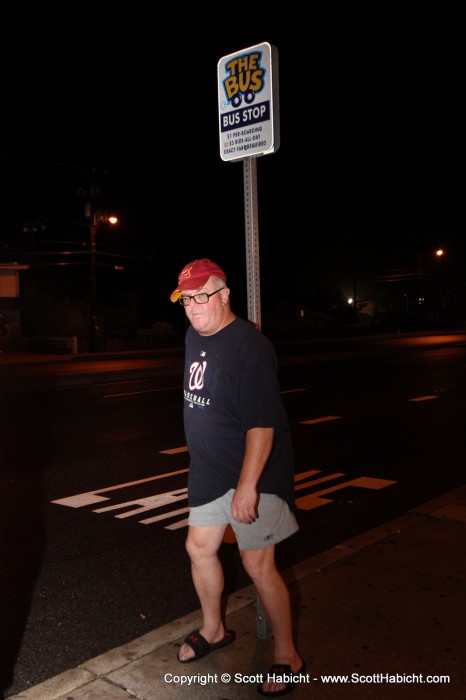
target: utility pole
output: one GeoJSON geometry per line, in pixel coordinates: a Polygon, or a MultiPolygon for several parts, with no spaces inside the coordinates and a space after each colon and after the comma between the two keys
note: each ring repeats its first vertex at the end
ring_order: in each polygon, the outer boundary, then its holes
{"type": "Polygon", "coordinates": [[[96,352],[98,348],[97,295],[97,283],[96,285],[97,264],[96,235],[102,224],[110,223],[112,226],[118,222],[117,216],[109,215],[96,207],[96,201],[100,192],[100,188],[96,181],[95,168],[93,168],[91,174],[90,183],[88,188],[79,188],[77,195],[85,197],[84,213],[89,222],[90,251],[89,266],[89,352],[96,352]]]}
{"type": "Polygon", "coordinates": [[[90,282],[89,293],[90,315],[89,319],[90,323],[89,328],[89,352],[96,352],[97,348],[97,314],[96,291],[96,232],[97,230],[96,215],[93,211],[90,218],[90,282]]]}
{"type": "Polygon", "coordinates": [[[87,188],[81,188],[78,192],[78,196],[85,196],[84,213],[89,222],[90,251],[89,268],[89,351],[94,353],[97,349],[97,314],[96,291],[96,234],[97,230],[96,201],[98,194],[100,194],[100,189],[96,181],[96,172],[94,167],[91,173],[89,184],[87,188]]]}

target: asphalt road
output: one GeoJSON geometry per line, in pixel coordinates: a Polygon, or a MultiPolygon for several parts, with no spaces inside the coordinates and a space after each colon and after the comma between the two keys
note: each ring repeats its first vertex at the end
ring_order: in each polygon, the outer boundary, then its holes
{"type": "MultiPolygon", "coordinates": [[[[158,353],[156,357],[71,358],[0,369],[1,405],[1,445],[2,647],[6,680],[14,665],[15,675],[8,696],[198,608],[184,548],[186,528],[186,473],[188,462],[181,422],[181,353],[158,353]]],[[[289,345],[280,351],[280,374],[283,396],[292,427],[296,460],[296,492],[301,530],[291,543],[277,550],[280,566],[287,567],[395,516],[414,505],[463,483],[466,440],[464,428],[466,371],[466,334],[438,337],[392,338],[318,344],[306,348],[289,345]]],[[[248,584],[234,546],[223,545],[227,593],[248,584]]]]}

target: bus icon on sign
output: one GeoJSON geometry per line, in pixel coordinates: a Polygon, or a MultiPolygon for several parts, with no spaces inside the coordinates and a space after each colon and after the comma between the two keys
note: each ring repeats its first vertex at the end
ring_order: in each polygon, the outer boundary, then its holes
{"type": "Polygon", "coordinates": [[[225,69],[227,76],[223,81],[223,87],[228,101],[234,108],[238,108],[242,104],[243,100],[247,104],[254,102],[256,96],[264,87],[266,70],[261,65],[262,52],[258,51],[253,51],[250,53],[233,57],[229,62],[225,64],[225,69]]]}
{"type": "MultiPolygon", "coordinates": [[[[236,108],[240,106],[243,100],[243,95],[239,91],[231,100],[232,106],[236,108]]],[[[244,99],[247,104],[251,104],[255,98],[255,92],[252,90],[247,90],[244,94],[244,99]]]]}

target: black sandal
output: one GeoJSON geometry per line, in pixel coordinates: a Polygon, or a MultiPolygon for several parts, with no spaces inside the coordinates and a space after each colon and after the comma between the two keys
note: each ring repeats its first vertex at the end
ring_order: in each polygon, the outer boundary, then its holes
{"type": "Polygon", "coordinates": [[[229,645],[235,641],[236,637],[236,633],[232,630],[226,630],[222,639],[217,642],[210,643],[202,636],[198,630],[195,630],[186,637],[184,641],[194,652],[194,656],[187,659],[180,659],[179,654],[177,656],[179,663],[189,663],[201,659],[211,652],[229,645]]]}
{"type": "Polygon", "coordinates": [[[263,682],[258,686],[257,690],[260,695],[267,697],[281,697],[291,692],[300,681],[299,676],[305,673],[305,662],[303,661],[299,670],[293,673],[289,664],[272,664],[268,672],[266,680],[268,682],[273,677],[274,682],[284,684],[285,687],[277,691],[267,691],[263,689],[263,682]],[[282,676],[286,677],[289,680],[279,680],[282,676]]]}

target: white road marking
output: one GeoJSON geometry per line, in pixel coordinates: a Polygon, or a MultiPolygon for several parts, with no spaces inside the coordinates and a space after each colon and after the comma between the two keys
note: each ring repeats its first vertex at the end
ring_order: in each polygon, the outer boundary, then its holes
{"type": "Polygon", "coordinates": [[[100,502],[104,500],[109,500],[108,497],[97,495],[99,494],[121,489],[135,485],[157,480],[188,472],[188,469],[181,469],[181,470],[143,479],[112,486],[83,493],[61,499],[52,500],[52,503],[68,506],[69,507],[78,508],[100,502]]]}
{"type": "MultiPolygon", "coordinates": [[[[183,487],[177,490],[166,492],[107,506],[92,510],[96,513],[104,513],[124,510],[125,512],[116,514],[114,517],[121,519],[140,515],[149,511],[179,502],[187,499],[187,488],[183,487]]],[[[333,500],[322,496],[349,487],[354,487],[378,490],[397,483],[396,481],[370,477],[358,477],[296,499],[296,507],[301,510],[310,510],[331,502],[333,500]]],[[[51,502],[75,508],[87,506],[110,498],[97,495],[103,492],[108,492],[159,479],[187,472],[187,468],[154,477],[126,483],[57,500],[51,502]]],[[[310,476],[321,474],[321,470],[309,470],[295,475],[295,491],[315,486],[346,475],[338,472],[306,481],[310,476]]],[[[189,511],[189,506],[169,511],[165,513],[140,520],[140,524],[147,525],[174,518],[189,511]]],[[[166,525],[164,529],[175,530],[188,526],[188,518],[166,525]]]]}
{"type": "Polygon", "coordinates": [[[328,481],[332,479],[340,477],[346,475],[343,473],[335,473],[320,478],[305,482],[294,487],[296,492],[297,491],[312,485],[314,485],[328,481]]]}
{"type": "MultiPolygon", "coordinates": [[[[131,517],[187,499],[187,488],[180,489],[95,509],[93,512],[102,513],[124,509],[126,510],[113,516],[120,519],[131,517]]],[[[374,490],[378,490],[397,483],[396,481],[382,479],[370,477],[358,477],[296,499],[297,509],[310,510],[333,501],[325,496],[348,487],[356,487],[374,490]]],[[[187,473],[189,469],[181,469],[172,472],[78,494],[64,498],[53,500],[52,503],[74,508],[80,508],[111,499],[103,494],[145,483],[171,477],[177,475],[187,473]]],[[[294,478],[296,491],[315,486],[346,475],[338,472],[306,481],[310,477],[321,474],[320,470],[312,469],[296,474],[294,478]]],[[[162,521],[189,512],[189,507],[169,511],[165,513],[140,520],[139,523],[146,525],[162,521]]],[[[300,422],[304,424],[312,425],[340,419],[342,416],[326,416],[300,422]]],[[[161,451],[160,454],[174,455],[188,451],[187,445],[161,451]]],[[[189,519],[185,518],[177,522],[166,525],[165,529],[175,530],[187,526],[189,519]]],[[[419,401],[437,398],[437,396],[416,397],[410,401],[419,401]]]]}
{"type": "MultiPolygon", "coordinates": [[[[181,508],[171,512],[157,516],[154,516],[140,521],[141,524],[149,524],[163,520],[184,513],[189,512],[189,507],[181,508]]],[[[176,523],[171,526],[167,526],[167,529],[178,529],[173,526],[178,524],[176,523]]],[[[181,522],[184,522],[187,524],[187,519],[181,522]]]]}
{"type": "Polygon", "coordinates": [[[355,486],[361,488],[366,488],[374,490],[378,490],[397,483],[396,481],[382,479],[369,477],[359,477],[342,483],[324,490],[307,495],[296,500],[297,508],[303,510],[309,510],[331,502],[331,499],[322,498],[322,496],[351,486],[355,486]]]}
{"type": "Polygon", "coordinates": [[[316,474],[320,473],[320,471],[315,469],[306,472],[302,472],[298,474],[295,474],[294,479],[295,482],[300,481],[303,479],[316,474]]]}
{"type": "Polygon", "coordinates": [[[119,510],[136,505],[140,505],[140,508],[133,508],[127,512],[116,515],[115,517],[120,518],[130,517],[158,508],[187,499],[187,487],[178,490],[150,496],[145,498],[137,499],[118,504],[97,509],[92,512],[100,513],[115,510],[119,510]]]}
{"type": "Polygon", "coordinates": [[[188,526],[188,520],[187,518],[185,519],[177,522],[166,526],[165,529],[174,530],[180,529],[184,527],[188,526]]]}

